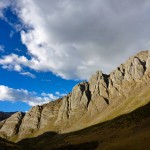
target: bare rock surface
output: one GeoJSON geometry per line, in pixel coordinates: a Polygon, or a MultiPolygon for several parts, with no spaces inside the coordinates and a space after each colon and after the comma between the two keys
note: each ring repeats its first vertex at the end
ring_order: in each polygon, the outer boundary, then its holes
{"type": "Polygon", "coordinates": [[[40,129],[44,128],[45,126],[49,124],[53,124],[57,118],[58,116],[58,112],[60,111],[60,107],[62,104],[62,99],[59,99],[53,102],[51,102],[49,103],[44,105],[41,113],[40,123],[39,128],[40,126],[40,129]]]}
{"type": "Polygon", "coordinates": [[[33,131],[38,129],[39,128],[39,124],[41,116],[42,106],[37,106],[33,107],[29,112],[28,111],[22,121],[22,123],[19,130],[19,134],[22,136],[23,135],[32,133],[33,131]]]}
{"type": "Polygon", "coordinates": [[[11,137],[17,134],[19,138],[23,138],[27,135],[35,133],[39,131],[42,133],[47,130],[51,131],[60,132],[64,132],[76,130],[83,128],[96,123],[108,120],[120,115],[131,111],[149,102],[150,98],[148,89],[150,88],[148,83],[150,82],[150,51],[142,51],[136,55],[129,58],[125,63],[120,65],[117,69],[113,71],[108,75],[104,74],[100,71],[97,71],[95,75],[92,75],[88,82],[82,82],[78,84],[73,88],[72,92],[65,96],[53,102],[48,103],[41,106],[37,106],[33,107],[30,111],[26,113],[24,117],[20,113],[16,113],[5,121],[0,123],[0,135],[11,137]]]}
{"type": "Polygon", "coordinates": [[[20,112],[18,112],[14,114],[9,118],[4,121],[3,120],[3,124],[0,130],[0,135],[3,137],[7,137],[5,138],[13,136],[17,134],[21,123],[22,122],[23,114],[20,112]]]}

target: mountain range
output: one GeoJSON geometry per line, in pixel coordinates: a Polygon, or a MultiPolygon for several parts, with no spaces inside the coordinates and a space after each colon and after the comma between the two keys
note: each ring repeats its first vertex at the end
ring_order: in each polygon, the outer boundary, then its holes
{"type": "Polygon", "coordinates": [[[141,52],[131,57],[123,64],[122,64],[109,74],[105,74],[98,70],[96,74],[92,75],[88,82],[81,82],[74,87],[71,93],[61,98],[43,105],[33,107],[25,114],[21,112],[17,112],[6,119],[0,122],[0,136],[5,141],[0,143],[1,147],[6,147],[9,149],[40,149],[46,150],[57,149],[72,150],[77,149],[81,150],[86,149],[116,150],[122,149],[141,150],[148,149],[150,145],[150,78],[150,51],[141,51],[141,52]],[[10,141],[17,143],[17,145],[13,143],[11,147],[6,145],[10,145],[10,141]]]}

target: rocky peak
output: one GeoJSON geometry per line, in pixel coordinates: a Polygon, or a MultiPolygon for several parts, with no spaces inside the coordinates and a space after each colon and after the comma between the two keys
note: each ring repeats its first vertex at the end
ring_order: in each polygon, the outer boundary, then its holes
{"type": "Polygon", "coordinates": [[[92,75],[92,76],[89,81],[89,84],[91,95],[92,96],[91,99],[94,99],[99,96],[106,97],[107,99],[108,95],[108,91],[107,89],[109,84],[109,83],[108,79],[109,81],[109,75],[106,75],[101,72],[102,71],[97,71],[95,75],[92,75]]]}
{"type": "Polygon", "coordinates": [[[19,130],[20,135],[23,135],[31,133],[39,128],[39,124],[41,117],[42,108],[44,107],[41,106],[34,106],[31,110],[27,112],[22,121],[22,123],[19,130]]]}
{"type": "Polygon", "coordinates": [[[121,84],[124,79],[129,81],[132,80],[136,80],[136,81],[140,80],[143,76],[145,72],[147,67],[146,66],[147,62],[146,64],[148,57],[148,51],[145,51],[141,52],[136,55],[131,57],[127,60],[125,64],[121,64],[117,69],[110,73],[110,77],[113,83],[116,84],[114,83],[121,84]]]}
{"type": "Polygon", "coordinates": [[[109,84],[110,82],[109,86],[108,90],[109,90],[111,96],[120,95],[127,95],[128,91],[126,94],[125,89],[131,89],[130,88],[130,86],[139,82],[142,80],[145,74],[145,73],[150,71],[148,68],[149,64],[148,60],[149,56],[149,52],[147,51],[142,51],[136,55],[131,57],[123,64],[122,64],[115,70],[110,73],[109,84]],[[128,85],[128,88],[127,87],[128,85]]]}
{"type": "Polygon", "coordinates": [[[56,125],[57,124],[61,121],[66,121],[70,118],[75,119],[75,117],[78,117],[86,111],[89,103],[91,99],[91,94],[89,89],[89,85],[88,82],[82,82],[78,84],[73,88],[73,89],[71,93],[64,97],[62,101],[62,104],[58,113],[58,117],[56,121],[56,125]]]}
{"type": "MultiPolygon", "coordinates": [[[[150,80],[150,51],[143,51],[134,56],[129,58],[125,63],[120,65],[117,69],[113,71],[108,75],[104,74],[100,71],[97,71],[95,75],[90,78],[89,82],[82,82],[78,84],[73,88],[72,92],[62,98],[55,101],[41,106],[37,106],[33,107],[30,111],[25,114],[25,117],[16,114],[5,121],[0,123],[0,135],[11,136],[18,134],[20,139],[27,135],[42,129],[42,131],[45,127],[52,131],[63,130],[71,127],[76,125],[79,129],[83,127],[77,126],[85,123],[83,122],[90,123],[97,114],[99,122],[103,115],[108,114],[114,111],[118,112],[112,117],[119,115],[124,112],[120,105],[126,104],[125,107],[127,107],[127,101],[134,91],[137,97],[138,91],[142,86],[145,88],[144,84],[150,80]],[[7,127],[9,129],[7,132],[7,127]]],[[[133,104],[133,108],[127,108],[131,111],[137,105],[136,102],[140,104],[142,102],[134,100],[133,104]]],[[[87,124],[85,124],[84,127],[87,127],[87,124]]],[[[146,99],[147,101],[150,99],[146,99]]]]}
{"type": "Polygon", "coordinates": [[[79,106],[82,106],[86,108],[87,107],[89,102],[91,98],[91,95],[89,90],[89,86],[88,82],[82,82],[78,84],[73,88],[72,94],[71,92],[70,99],[71,103],[70,104],[71,110],[75,110],[78,109],[79,106]]]}
{"type": "Polygon", "coordinates": [[[3,122],[3,125],[0,130],[0,135],[1,137],[5,137],[5,138],[13,136],[17,134],[21,123],[24,116],[24,114],[20,112],[17,112],[3,122]]]}
{"type": "Polygon", "coordinates": [[[132,80],[130,79],[136,80],[140,80],[143,76],[146,69],[146,65],[145,67],[146,62],[145,61],[141,61],[140,58],[136,57],[132,57],[134,58],[129,59],[126,65],[125,66],[125,70],[124,68],[125,72],[125,78],[128,80],[132,80]]]}

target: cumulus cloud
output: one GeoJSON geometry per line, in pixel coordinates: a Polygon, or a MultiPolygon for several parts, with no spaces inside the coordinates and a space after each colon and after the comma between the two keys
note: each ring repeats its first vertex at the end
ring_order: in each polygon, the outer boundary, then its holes
{"type": "Polygon", "coordinates": [[[54,93],[59,97],[63,97],[68,94],[65,93],[61,93],[57,91],[57,92],[54,93]]]}
{"type": "Polygon", "coordinates": [[[149,16],[150,8],[150,0],[125,0],[84,0],[63,0],[59,1],[53,0],[43,0],[45,1],[37,0],[15,0],[12,5],[12,9],[14,9],[21,21],[28,29],[20,31],[22,43],[25,44],[32,59],[27,59],[26,57],[13,54],[0,58],[0,64],[4,66],[9,66],[15,69],[16,64],[34,69],[40,71],[50,71],[57,75],[67,79],[86,79],[94,72],[99,69],[106,73],[108,73],[118,65],[126,60],[130,56],[141,50],[149,49],[150,45],[150,14],[149,16]]]}
{"type": "Polygon", "coordinates": [[[24,102],[31,106],[39,105],[50,102],[51,101],[59,98],[61,94],[55,94],[57,95],[50,93],[42,93],[39,95],[35,92],[29,92],[28,90],[22,89],[14,89],[7,86],[1,85],[0,86],[0,101],[9,101],[13,102],[20,101],[24,102]]]}
{"type": "Polygon", "coordinates": [[[0,18],[1,18],[5,17],[3,15],[3,10],[9,6],[10,6],[11,2],[10,0],[1,0],[0,3],[0,18]]]}
{"type": "Polygon", "coordinates": [[[32,78],[36,78],[37,77],[33,74],[29,72],[25,72],[22,67],[22,65],[30,66],[30,62],[28,61],[26,57],[22,56],[19,57],[19,56],[15,54],[10,54],[12,55],[8,55],[1,58],[3,59],[0,59],[0,64],[1,64],[3,69],[12,70],[19,72],[19,74],[24,75],[22,76],[27,76],[32,78]]]}

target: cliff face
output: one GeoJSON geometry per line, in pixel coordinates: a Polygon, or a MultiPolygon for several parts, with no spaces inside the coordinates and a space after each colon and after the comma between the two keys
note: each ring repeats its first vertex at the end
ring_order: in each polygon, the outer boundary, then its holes
{"type": "Polygon", "coordinates": [[[19,113],[17,113],[12,116],[4,121],[0,123],[0,136],[7,138],[10,138],[17,135],[19,140],[29,135],[31,136],[35,136],[42,133],[46,131],[67,132],[80,129],[91,125],[111,119],[122,114],[127,113],[143,105],[144,105],[150,101],[149,87],[150,77],[150,51],[143,51],[134,56],[129,58],[125,63],[120,65],[117,69],[113,71],[108,75],[103,74],[101,71],[97,71],[95,75],[90,78],[89,82],[82,82],[74,87],[71,93],[64,97],[55,101],[41,106],[37,106],[33,107],[30,111],[26,113],[24,117],[19,113]]]}
{"type": "Polygon", "coordinates": [[[22,122],[23,114],[19,112],[16,113],[12,115],[12,116],[7,119],[3,121],[3,125],[1,127],[0,132],[2,137],[4,138],[11,137],[17,134],[21,123],[22,122]]]}

